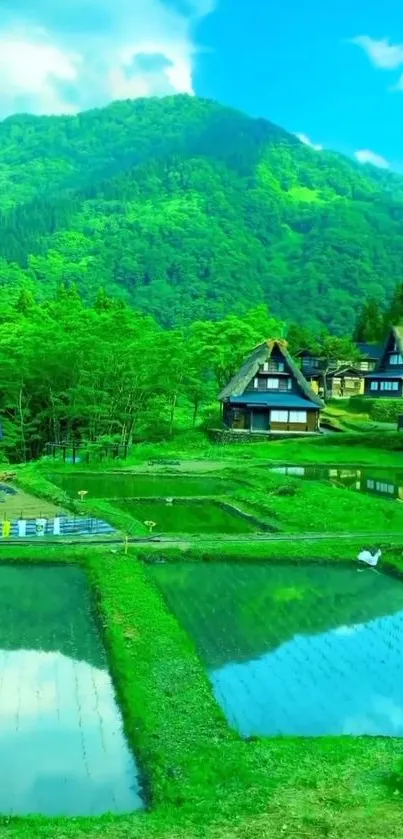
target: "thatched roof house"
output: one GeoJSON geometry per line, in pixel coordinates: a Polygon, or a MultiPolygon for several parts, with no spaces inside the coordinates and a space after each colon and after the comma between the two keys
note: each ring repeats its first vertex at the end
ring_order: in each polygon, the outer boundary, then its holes
{"type": "Polygon", "coordinates": [[[403,326],[399,325],[391,328],[384,345],[378,362],[374,370],[368,373],[365,377],[365,395],[373,397],[401,398],[403,395],[403,326]]]}
{"type": "Polygon", "coordinates": [[[322,401],[309,384],[287,350],[287,342],[281,339],[274,339],[263,342],[252,351],[240,369],[221,392],[219,398],[223,404],[223,417],[225,424],[233,430],[269,432],[278,431],[316,432],[319,426],[319,412],[324,406],[322,401]]]}

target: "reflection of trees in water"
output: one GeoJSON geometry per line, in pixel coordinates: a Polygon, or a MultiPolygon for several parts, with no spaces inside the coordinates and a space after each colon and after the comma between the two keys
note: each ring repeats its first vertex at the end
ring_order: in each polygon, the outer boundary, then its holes
{"type": "Polygon", "coordinates": [[[369,573],[358,574],[356,569],[318,566],[262,566],[242,564],[201,564],[158,566],[149,568],[166,597],[167,602],[191,636],[209,668],[216,669],[231,661],[242,661],[260,656],[299,634],[318,634],[337,627],[368,622],[377,617],[398,612],[403,609],[403,584],[386,576],[369,573]]]}
{"type": "Polygon", "coordinates": [[[87,662],[98,668],[106,668],[106,657],[96,623],[90,589],[84,574],[80,569],[69,567],[42,566],[0,566],[0,650],[31,650],[58,651],[71,658],[87,662]]]}

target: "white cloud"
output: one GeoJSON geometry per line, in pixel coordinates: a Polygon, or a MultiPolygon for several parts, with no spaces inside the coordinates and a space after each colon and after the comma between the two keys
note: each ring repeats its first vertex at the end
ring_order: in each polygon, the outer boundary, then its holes
{"type": "Polygon", "coordinates": [[[296,133],[296,137],[304,144],[316,151],[320,151],[324,150],[322,145],[313,143],[309,137],[306,134],[302,133],[296,133]]]}
{"type": "Polygon", "coordinates": [[[13,110],[13,104],[27,98],[36,103],[35,111],[56,113],[67,112],[73,110],[59,95],[55,87],[57,81],[73,83],[79,79],[80,57],[64,52],[44,39],[42,33],[39,41],[29,40],[22,34],[4,33],[0,38],[0,101],[6,110],[13,110]]]}
{"type": "Polygon", "coordinates": [[[367,35],[362,35],[351,39],[351,43],[356,45],[363,49],[369,58],[376,67],[383,69],[395,69],[403,64],[403,44],[391,44],[387,38],[379,40],[374,39],[367,35]]]}
{"type": "MultiPolygon", "coordinates": [[[[0,738],[3,758],[7,771],[2,773],[2,782],[0,788],[0,810],[7,813],[14,802],[17,809],[26,807],[26,812],[37,812],[39,802],[45,809],[50,807],[55,788],[62,797],[57,803],[66,805],[71,787],[74,791],[74,806],[79,814],[83,804],[88,807],[87,813],[97,804],[97,796],[103,795],[102,806],[113,805],[114,792],[119,791],[119,801],[132,806],[134,798],[128,789],[132,764],[127,750],[121,718],[108,672],[55,652],[48,653],[34,650],[0,650],[0,738]]],[[[131,784],[135,782],[135,775],[133,771],[131,784]]]]}
{"type": "Polygon", "coordinates": [[[20,110],[35,113],[69,113],[117,99],[177,93],[193,94],[193,72],[198,49],[195,43],[195,28],[199,20],[213,10],[215,0],[58,0],[57,4],[52,0],[7,0],[0,13],[0,118],[20,110]]]}
{"type": "Polygon", "coordinates": [[[355,156],[358,161],[363,164],[369,163],[380,168],[386,169],[390,167],[389,162],[382,156],[370,150],[364,149],[366,150],[359,150],[355,152],[355,156]]]}

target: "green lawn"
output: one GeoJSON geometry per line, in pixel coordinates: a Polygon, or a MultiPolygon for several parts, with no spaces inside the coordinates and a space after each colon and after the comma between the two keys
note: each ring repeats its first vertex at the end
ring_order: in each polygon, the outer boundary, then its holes
{"type": "Polygon", "coordinates": [[[308,480],[271,473],[263,469],[244,471],[244,479],[249,478],[251,483],[250,489],[242,486],[234,495],[233,501],[241,501],[246,512],[253,512],[264,520],[274,523],[282,532],[293,533],[329,533],[333,532],[403,534],[403,504],[382,497],[369,495],[325,481],[308,480]]]}
{"type": "Polygon", "coordinates": [[[127,460],[104,462],[91,461],[89,465],[79,464],[75,467],[47,457],[43,464],[43,468],[48,474],[57,471],[66,474],[76,471],[104,472],[108,469],[141,469],[152,462],[161,468],[170,471],[177,469],[181,463],[199,464],[201,462],[215,468],[238,463],[241,467],[246,463],[264,462],[287,463],[317,463],[397,466],[399,462],[403,467],[403,433],[382,430],[363,433],[333,433],[311,438],[296,438],[288,440],[229,444],[218,443],[212,444],[204,433],[200,431],[178,434],[169,441],[158,443],[143,443],[133,447],[127,460]]]}

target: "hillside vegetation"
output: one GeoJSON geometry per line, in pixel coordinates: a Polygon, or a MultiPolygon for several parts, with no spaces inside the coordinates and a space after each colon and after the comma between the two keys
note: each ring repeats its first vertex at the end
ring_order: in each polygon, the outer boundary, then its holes
{"type": "Polygon", "coordinates": [[[0,283],[40,287],[46,296],[54,295],[61,282],[76,283],[90,302],[100,287],[153,316],[165,327],[207,318],[219,319],[231,312],[239,314],[265,301],[276,316],[305,323],[310,329],[325,324],[339,334],[353,327],[360,299],[370,296],[386,301],[401,278],[403,263],[403,181],[397,176],[360,166],[334,153],[318,153],[300,143],[295,137],[264,120],[252,119],[216,103],[184,96],[121,102],[73,117],[14,116],[0,123],[0,283]]]}

